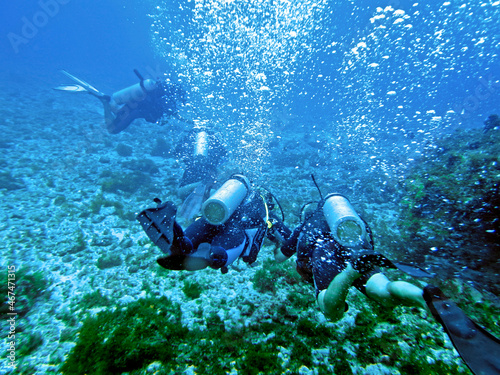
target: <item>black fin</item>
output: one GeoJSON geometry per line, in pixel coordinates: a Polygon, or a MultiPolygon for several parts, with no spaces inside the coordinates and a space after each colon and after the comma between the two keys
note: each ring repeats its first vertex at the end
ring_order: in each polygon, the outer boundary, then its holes
{"type": "Polygon", "coordinates": [[[393,263],[397,268],[398,269],[406,273],[411,276],[416,277],[424,277],[431,278],[435,276],[435,275],[428,272],[414,265],[408,263],[394,262],[393,263]]]}
{"type": "Polygon", "coordinates": [[[472,321],[456,304],[443,294],[439,288],[432,285],[427,285],[424,289],[424,298],[429,308],[436,319],[445,329],[453,344],[463,360],[474,374],[479,375],[496,375],[500,374],[500,340],[472,321]]]}
{"type": "Polygon", "coordinates": [[[176,212],[177,211],[175,205],[171,202],[166,202],[166,203],[156,208],[150,208],[141,212],[136,218],[139,221],[148,237],[164,252],[168,253],[174,238],[174,230],[173,228],[175,220],[176,212]]]}
{"type": "Polygon", "coordinates": [[[157,263],[162,267],[166,269],[173,270],[183,270],[194,271],[201,270],[205,268],[210,265],[210,261],[207,257],[200,254],[193,255],[172,255],[164,257],[157,259],[157,263]]]}
{"type": "Polygon", "coordinates": [[[170,256],[164,257],[157,259],[157,263],[162,267],[166,269],[173,270],[185,270],[184,263],[186,256],[182,255],[172,255],[170,256]]]}

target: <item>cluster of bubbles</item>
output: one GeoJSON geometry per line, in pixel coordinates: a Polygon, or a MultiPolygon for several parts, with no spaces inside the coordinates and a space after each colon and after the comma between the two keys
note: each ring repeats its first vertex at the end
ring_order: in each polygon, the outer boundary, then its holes
{"type": "MultiPolygon", "coordinates": [[[[153,41],[159,55],[172,66],[191,93],[190,102],[198,111],[200,117],[224,132],[233,152],[245,170],[258,172],[268,159],[268,147],[272,132],[271,125],[280,115],[278,109],[293,111],[298,96],[315,104],[302,106],[302,121],[314,111],[309,108],[323,108],[321,121],[314,120],[324,139],[324,153],[330,153],[332,162],[340,168],[365,161],[366,172],[378,171],[387,178],[399,178],[412,160],[434,144],[436,138],[470,119],[488,115],[500,93],[500,85],[495,72],[499,67],[498,56],[500,41],[500,0],[450,1],[425,4],[395,1],[377,8],[370,4],[350,1],[338,4],[323,0],[194,0],[185,2],[163,0],[153,14],[153,41]]],[[[286,131],[294,131],[297,124],[290,124],[286,131]]]]}
{"type": "Polygon", "coordinates": [[[342,88],[325,93],[324,100],[332,110],[331,149],[342,150],[338,154],[344,161],[349,160],[349,155],[356,155],[355,163],[366,161],[366,172],[373,172],[375,168],[388,178],[404,178],[404,172],[414,159],[427,149],[435,147],[436,139],[451,132],[461,125],[470,126],[473,122],[480,124],[488,115],[490,110],[499,110],[497,105],[500,89],[499,76],[495,76],[495,70],[500,68],[498,57],[500,50],[500,1],[468,2],[459,1],[453,2],[446,1],[440,4],[410,4],[404,10],[389,6],[377,8],[366,26],[360,30],[350,44],[329,43],[330,54],[341,53],[343,58],[329,86],[342,88]]]}
{"type": "Polygon", "coordinates": [[[184,84],[190,88],[190,104],[198,110],[200,118],[208,119],[213,126],[224,131],[232,151],[244,170],[256,173],[267,163],[268,147],[272,132],[273,111],[285,103],[287,93],[292,87],[296,65],[311,57],[312,52],[311,37],[319,26],[319,20],[326,0],[195,0],[188,2],[188,9],[169,0],[157,7],[153,25],[154,43],[160,55],[174,67],[184,84]]]}

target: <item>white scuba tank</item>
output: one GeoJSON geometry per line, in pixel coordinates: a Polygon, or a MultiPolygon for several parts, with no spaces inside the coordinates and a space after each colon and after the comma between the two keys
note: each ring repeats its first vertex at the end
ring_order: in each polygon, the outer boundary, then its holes
{"type": "Polygon", "coordinates": [[[209,143],[208,140],[208,135],[205,131],[201,131],[197,133],[196,134],[196,140],[194,148],[194,156],[204,156],[204,157],[208,156],[209,143]]]}
{"type": "Polygon", "coordinates": [[[331,194],[326,197],[323,207],[323,212],[328,223],[331,232],[335,240],[343,246],[353,248],[361,248],[367,241],[366,225],[356,212],[347,198],[339,194],[331,194]]]}
{"type": "Polygon", "coordinates": [[[245,198],[247,195],[249,190],[250,184],[247,178],[241,175],[235,175],[228,180],[208,199],[204,203],[202,207],[202,213],[204,218],[212,225],[220,225],[226,222],[245,198]]]}
{"type": "Polygon", "coordinates": [[[111,98],[114,103],[118,105],[122,105],[127,103],[140,101],[144,99],[147,92],[153,91],[157,88],[158,84],[155,80],[151,79],[147,79],[142,82],[142,87],[140,82],[138,83],[123,89],[111,95],[111,98]]]}

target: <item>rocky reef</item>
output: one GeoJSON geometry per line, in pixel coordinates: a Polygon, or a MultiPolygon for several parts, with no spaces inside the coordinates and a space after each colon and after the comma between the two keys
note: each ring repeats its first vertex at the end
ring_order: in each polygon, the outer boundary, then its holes
{"type": "Polygon", "coordinates": [[[403,192],[400,205],[401,211],[401,219],[398,224],[403,236],[411,245],[411,256],[414,260],[433,265],[433,270],[443,277],[457,277],[472,282],[480,289],[484,288],[499,296],[500,292],[500,203],[500,131],[497,127],[487,131],[479,129],[457,131],[436,141],[433,145],[428,146],[423,156],[415,162],[403,183],[403,192]]]}

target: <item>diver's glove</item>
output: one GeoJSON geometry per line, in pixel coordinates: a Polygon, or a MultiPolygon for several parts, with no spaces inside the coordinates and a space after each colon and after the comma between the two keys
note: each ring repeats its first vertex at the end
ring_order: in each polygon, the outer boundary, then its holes
{"type": "Polygon", "coordinates": [[[219,269],[223,267],[227,264],[228,259],[228,255],[227,253],[222,247],[218,246],[211,246],[210,252],[209,255],[209,265],[210,267],[215,269],[219,269]]]}
{"type": "Polygon", "coordinates": [[[362,249],[353,253],[350,257],[353,268],[360,273],[366,273],[372,270],[376,267],[381,267],[397,269],[411,276],[421,278],[431,278],[435,276],[419,267],[412,264],[401,262],[394,262],[381,254],[369,249],[362,249]]]}
{"type": "Polygon", "coordinates": [[[210,243],[201,243],[198,247],[192,254],[172,253],[164,257],[157,259],[157,263],[162,267],[166,269],[173,270],[185,270],[194,271],[203,269],[210,265],[210,261],[209,259],[211,248],[210,243]]]}

